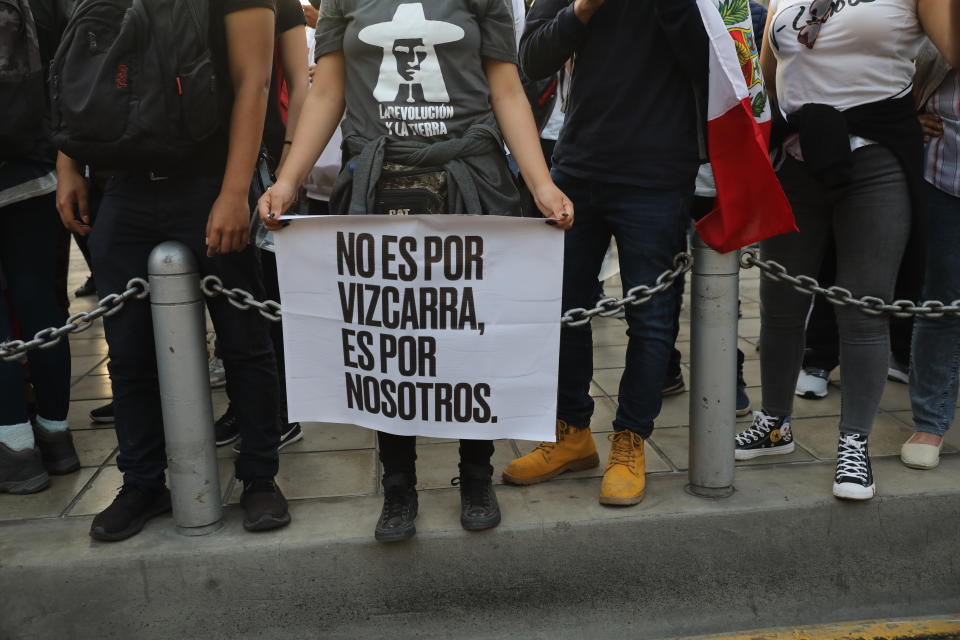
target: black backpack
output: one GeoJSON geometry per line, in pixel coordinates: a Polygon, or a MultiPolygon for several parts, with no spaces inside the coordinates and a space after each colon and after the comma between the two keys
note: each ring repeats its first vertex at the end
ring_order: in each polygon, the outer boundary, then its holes
{"type": "Polygon", "coordinates": [[[148,169],[173,166],[187,160],[198,145],[218,131],[222,121],[216,72],[209,45],[209,0],[79,0],[65,31],[49,71],[54,144],[72,158],[99,168],[135,168],[148,169]]]}
{"type": "Polygon", "coordinates": [[[36,25],[28,0],[0,0],[0,104],[4,105],[0,125],[0,159],[11,159],[21,157],[32,150],[41,130],[43,116],[46,112],[46,90],[44,78],[45,70],[40,51],[36,25]]]}

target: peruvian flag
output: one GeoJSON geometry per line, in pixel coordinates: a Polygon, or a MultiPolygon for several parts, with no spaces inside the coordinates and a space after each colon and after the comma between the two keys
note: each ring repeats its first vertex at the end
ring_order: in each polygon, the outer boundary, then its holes
{"type": "Polygon", "coordinates": [[[792,210],[771,165],[768,152],[771,123],[771,109],[760,71],[758,48],[753,32],[748,0],[697,0],[709,41],[709,68],[708,133],[709,157],[715,179],[717,195],[714,210],[696,223],[697,232],[707,245],[720,252],[728,252],[776,235],[797,231],[792,210]]]}

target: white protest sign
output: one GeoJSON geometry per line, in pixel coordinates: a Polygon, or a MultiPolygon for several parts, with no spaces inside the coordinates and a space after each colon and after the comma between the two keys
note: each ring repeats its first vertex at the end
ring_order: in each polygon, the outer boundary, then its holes
{"type": "Polygon", "coordinates": [[[297,219],[276,238],[284,333],[289,420],[354,424],[395,434],[474,439],[516,438],[530,440],[554,440],[563,261],[563,234],[539,219],[490,216],[427,215],[423,216],[325,216],[297,219]]]}

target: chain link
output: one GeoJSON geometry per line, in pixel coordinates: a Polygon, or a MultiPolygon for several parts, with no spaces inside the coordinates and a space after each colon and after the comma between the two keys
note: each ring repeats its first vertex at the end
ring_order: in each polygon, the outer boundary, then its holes
{"type": "Polygon", "coordinates": [[[239,288],[227,289],[216,275],[204,277],[201,283],[201,290],[209,297],[216,297],[221,295],[227,298],[228,302],[235,307],[242,310],[256,310],[265,318],[273,322],[281,322],[281,304],[272,300],[259,301],[249,292],[239,288]]]}
{"type": "Polygon", "coordinates": [[[692,267],[692,255],[688,253],[679,253],[674,258],[674,268],[667,270],[660,274],[653,285],[638,285],[627,291],[627,295],[623,298],[604,298],[598,301],[593,309],[575,308],[566,311],[561,318],[561,322],[564,326],[575,327],[587,324],[596,316],[605,317],[612,317],[628,306],[637,306],[649,301],[653,296],[668,289],[692,267]]]}
{"type": "Polygon", "coordinates": [[[917,304],[909,300],[896,300],[890,303],[873,296],[856,297],[850,290],[837,286],[823,287],[813,278],[805,275],[795,276],[789,274],[784,266],[774,261],[765,261],[758,256],[755,249],[745,249],[740,256],[740,263],[743,268],[757,267],[768,279],[788,284],[801,293],[820,295],[832,304],[840,306],[851,306],[866,314],[876,316],[887,314],[900,318],[919,316],[929,318],[938,318],[948,315],[960,316],[960,299],[948,304],[941,301],[927,301],[917,304]]]}
{"type": "MultiPolygon", "coordinates": [[[[635,306],[647,302],[655,295],[668,289],[692,267],[692,256],[688,253],[680,253],[674,257],[674,268],[665,271],[659,276],[653,285],[639,285],[630,289],[625,298],[602,298],[593,309],[576,308],[568,310],[561,318],[561,324],[568,326],[581,326],[591,321],[593,317],[612,317],[628,306],[635,306]]],[[[256,310],[267,319],[274,322],[281,322],[281,304],[271,300],[259,301],[249,292],[239,288],[227,289],[217,276],[206,276],[201,283],[202,290],[208,297],[225,296],[232,305],[241,310],[256,310]]]]}
{"type": "Polygon", "coordinates": [[[126,302],[131,299],[145,299],[149,294],[149,284],[144,278],[133,278],[128,282],[125,292],[110,294],[100,300],[95,308],[87,312],[79,312],[68,317],[66,324],[60,327],[50,327],[37,332],[30,341],[14,340],[0,343],[0,361],[10,362],[23,360],[31,349],[49,349],[58,344],[64,335],[83,332],[93,326],[93,322],[99,318],[113,315],[121,310],[126,302]]]}

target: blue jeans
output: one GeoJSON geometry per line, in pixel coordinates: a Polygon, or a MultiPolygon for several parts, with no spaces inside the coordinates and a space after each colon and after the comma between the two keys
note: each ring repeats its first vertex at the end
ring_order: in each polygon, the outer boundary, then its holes
{"type": "MultiPolygon", "coordinates": [[[[917,431],[943,436],[953,421],[958,394],[958,376],[960,372],[960,318],[953,315],[935,319],[919,317],[915,320],[910,378],[910,391],[913,414],[917,431]]],[[[928,184],[926,275],[923,300],[939,300],[947,303],[960,299],[960,254],[956,250],[960,242],[960,198],[950,195],[928,184]]]]}
{"type": "MultiPolygon", "coordinates": [[[[208,215],[220,189],[220,176],[184,175],[154,182],[142,174],[118,175],[109,181],[89,242],[99,295],[122,291],[130,278],[146,276],[148,255],[156,245],[165,240],[179,240],[195,253],[201,274],[219,276],[226,286],[247,289],[259,300],[265,296],[255,256],[250,247],[242,252],[207,258],[204,238],[208,215]]],[[[148,300],[129,300],[120,313],[103,319],[108,346],[119,452],[117,463],[126,483],[148,486],[163,486],[166,460],[151,312],[148,300]]],[[[276,364],[266,320],[257,314],[234,309],[224,297],[206,299],[227,376],[227,392],[235,407],[241,439],[240,452],[235,462],[237,479],[274,478],[278,470],[279,416],[279,391],[276,364]]],[[[195,425],[199,428],[212,429],[212,425],[195,425]]]]}
{"type": "MultiPolygon", "coordinates": [[[[671,267],[674,255],[683,250],[683,234],[689,221],[689,209],[693,188],[692,181],[689,190],[665,191],[581,179],[553,170],[553,180],[574,203],[576,218],[574,226],[566,232],[562,310],[580,307],[591,308],[595,300],[597,276],[612,236],[616,237],[624,292],[640,284],[653,284],[660,273],[671,267]]],[[[677,322],[676,309],[678,289],[672,288],[643,304],[626,308],[628,343],[624,373],[620,383],[617,414],[613,424],[616,430],[630,429],[646,439],[652,433],[654,421],[661,409],[661,392],[674,343],[677,322]]],[[[595,404],[589,394],[593,368],[592,328],[588,324],[580,327],[565,327],[561,330],[557,418],[579,427],[589,426],[595,404]]]]}

